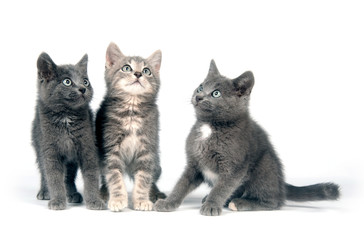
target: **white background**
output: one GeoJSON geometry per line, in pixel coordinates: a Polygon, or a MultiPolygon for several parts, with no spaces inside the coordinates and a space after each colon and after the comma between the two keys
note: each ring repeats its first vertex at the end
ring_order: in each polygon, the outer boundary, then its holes
{"type": "MultiPolygon", "coordinates": [[[[97,4],[92,1],[1,1],[0,9],[1,144],[1,239],[18,239],[22,237],[44,239],[102,238],[171,239],[186,237],[201,238],[252,238],[312,239],[336,237],[359,239],[363,237],[360,221],[363,215],[363,158],[364,18],[364,7],[357,1],[179,1],[104,1],[97,4]],[[58,212],[47,210],[47,201],[35,200],[40,183],[31,142],[30,130],[36,99],[36,59],[42,51],[47,52],[57,64],[77,63],[85,53],[89,53],[89,77],[95,91],[92,107],[96,110],[105,92],[103,75],[106,48],[111,41],[116,42],[124,54],[147,57],[157,49],[162,49],[161,86],[159,97],[162,177],[159,182],[160,189],[169,193],[185,166],[184,142],[195,119],[190,99],[194,90],[206,76],[210,60],[214,58],[221,73],[233,79],[248,69],[254,72],[256,81],[251,100],[251,114],[269,133],[285,167],[287,181],[296,185],[305,185],[319,182],[332,181],[341,185],[342,199],[334,202],[288,203],[281,211],[236,213],[225,209],[221,217],[204,217],[199,214],[200,201],[209,189],[203,186],[189,196],[178,211],[169,213],[125,211],[120,213],[87,210],[84,205],[70,205],[67,210],[58,212]]],[[[81,191],[83,182],[80,174],[77,185],[81,191]]],[[[130,181],[127,189],[133,189],[130,181]]]]}

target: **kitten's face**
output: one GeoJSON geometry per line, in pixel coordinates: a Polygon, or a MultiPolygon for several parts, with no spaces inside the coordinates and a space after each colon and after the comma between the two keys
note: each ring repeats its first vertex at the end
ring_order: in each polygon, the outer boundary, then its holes
{"type": "Polygon", "coordinates": [[[248,112],[249,97],[254,83],[254,79],[251,72],[246,72],[237,78],[232,80],[220,75],[213,59],[211,62],[209,73],[204,82],[198,86],[198,87],[194,92],[192,99],[192,103],[194,106],[197,118],[202,121],[213,122],[228,122],[235,121],[242,117],[246,113],[248,112]]]}
{"type": "Polygon", "coordinates": [[[159,77],[159,73],[161,62],[161,52],[157,51],[148,58],[144,59],[140,57],[132,57],[124,56],[119,49],[114,43],[111,43],[108,48],[106,56],[106,67],[105,76],[109,92],[117,94],[126,93],[132,95],[145,95],[149,94],[154,95],[158,92],[160,83],[159,77]]]}
{"type": "Polygon", "coordinates": [[[76,65],[59,65],[58,67],[46,53],[42,53],[39,57],[37,62],[38,68],[38,83],[39,95],[42,101],[50,107],[58,105],[63,105],[73,109],[77,109],[86,105],[91,101],[93,94],[93,90],[88,79],[87,70],[87,64],[88,58],[86,54],[76,65]]]}

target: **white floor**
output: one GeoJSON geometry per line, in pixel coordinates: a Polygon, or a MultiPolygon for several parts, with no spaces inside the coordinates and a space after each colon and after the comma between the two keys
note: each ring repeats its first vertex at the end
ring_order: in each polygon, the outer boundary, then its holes
{"type": "MultiPolygon", "coordinates": [[[[352,239],[363,239],[361,219],[363,215],[362,201],[354,196],[344,196],[338,201],[331,201],[300,203],[288,202],[281,210],[273,211],[249,212],[233,212],[228,209],[224,209],[222,215],[218,217],[208,217],[198,214],[202,199],[209,189],[203,185],[186,198],[183,204],[177,211],[168,213],[154,212],[141,212],[128,209],[122,212],[115,213],[108,210],[100,211],[87,210],[84,204],[70,204],[65,211],[52,211],[47,209],[47,201],[40,201],[35,198],[38,188],[38,175],[20,177],[11,191],[10,198],[2,196],[1,210],[2,228],[0,232],[1,239],[19,239],[23,238],[36,239],[75,239],[79,238],[86,239],[128,238],[145,239],[182,239],[187,237],[191,239],[225,239],[229,238],[242,239],[248,238],[261,239],[265,238],[276,239],[330,239],[330,237],[352,239]]],[[[78,180],[82,192],[82,183],[78,180]]],[[[128,188],[132,185],[128,182],[128,188]]]]}

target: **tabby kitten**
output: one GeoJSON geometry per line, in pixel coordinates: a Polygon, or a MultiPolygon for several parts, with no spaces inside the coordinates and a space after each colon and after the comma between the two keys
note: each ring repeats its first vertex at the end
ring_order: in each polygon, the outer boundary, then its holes
{"type": "Polygon", "coordinates": [[[161,173],[159,157],[159,138],[158,133],[159,115],[156,103],[158,90],[160,85],[159,72],[161,64],[161,54],[159,50],[146,59],[139,57],[130,57],[124,56],[116,44],[110,43],[107,50],[105,76],[107,91],[96,118],[96,127],[97,143],[99,148],[102,173],[102,181],[101,193],[104,199],[108,201],[108,208],[113,211],[120,211],[128,206],[128,197],[126,187],[122,178],[127,173],[134,181],[134,187],[132,195],[133,207],[136,210],[150,211],[155,201],[159,198],[165,198],[165,195],[158,190],[156,183],[161,173]]]}
{"type": "Polygon", "coordinates": [[[87,76],[87,68],[88,56],[86,55],[75,65],[56,65],[47,53],[42,53],[39,57],[37,62],[38,72],[38,95],[35,118],[33,122],[32,135],[32,140],[37,156],[37,161],[41,176],[41,187],[38,193],[37,198],[41,200],[50,200],[48,205],[50,209],[57,210],[61,210],[66,208],[66,197],[70,203],[80,203],[84,200],[81,195],[77,190],[75,184],[75,180],[79,165],[84,179],[84,192],[86,207],[90,209],[104,209],[104,202],[99,198],[98,188],[99,184],[98,158],[93,129],[92,115],[89,104],[93,95],[93,90],[87,76]]]}
{"type": "Polygon", "coordinates": [[[203,182],[207,182],[212,188],[208,196],[204,198],[200,213],[209,216],[220,215],[224,205],[234,211],[249,210],[268,210],[280,208],[286,199],[296,201],[305,201],[335,199],[339,197],[338,185],[331,183],[324,183],[302,187],[296,187],[285,183],[281,162],[268,139],[267,135],[261,127],[250,117],[248,108],[250,95],[254,84],[254,78],[252,72],[246,72],[237,78],[232,80],[221,75],[212,59],[207,79],[195,90],[192,99],[192,103],[195,109],[197,120],[187,139],[186,148],[188,162],[184,172],[168,198],[156,202],[155,207],[156,211],[173,211],[181,204],[186,195],[193,190],[203,182]]]}

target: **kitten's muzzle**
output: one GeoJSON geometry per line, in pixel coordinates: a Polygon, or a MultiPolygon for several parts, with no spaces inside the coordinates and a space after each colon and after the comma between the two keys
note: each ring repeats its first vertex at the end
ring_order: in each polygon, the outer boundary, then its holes
{"type": "Polygon", "coordinates": [[[135,72],[134,75],[134,77],[135,75],[138,80],[142,75],[142,73],[140,72],[135,72]]]}
{"type": "Polygon", "coordinates": [[[195,100],[196,98],[196,104],[203,100],[203,97],[201,96],[196,96],[195,100]]]}
{"type": "Polygon", "coordinates": [[[82,87],[83,88],[79,88],[79,90],[83,95],[86,91],[86,88],[82,87]]]}

